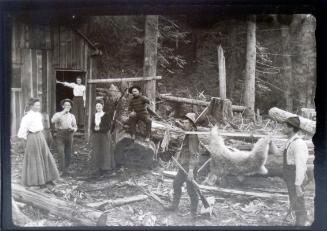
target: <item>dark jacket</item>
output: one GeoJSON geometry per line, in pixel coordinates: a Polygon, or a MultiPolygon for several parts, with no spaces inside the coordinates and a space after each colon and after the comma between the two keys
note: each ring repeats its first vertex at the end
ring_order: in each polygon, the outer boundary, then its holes
{"type": "Polygon", "coordinates": [[[180,159],[182,166],[184,166],[186,168],[190,168],[194,169],[194,168],[198,167],[199,157],[199,139],[197,135],[193,134],[187,134],[184,139],[180,155],[180,159]]]}
{"type": "Polygon", "coordinates": [[[141,95],[137,97],[133,97],[130,101],[129,104],[129,108],[128,108],[130,112],[134,111],[139,114],[148,114],[146,107],[147,106],[145,105],[150,103],[149,99],[144,96],[141,96],[141,95]]]}
{"type": "Polygon", "coordinates": [[[91,122],[91,129],[93,133],[107,133],[109,131],[110,127],[110,118],[108,114],[107,113],[103,113],[105,114],[101,117],[101,121],[99,125],[100,129],[101,130],[96,131],[95,128],[95,114],[93,114],[91,122]]]}

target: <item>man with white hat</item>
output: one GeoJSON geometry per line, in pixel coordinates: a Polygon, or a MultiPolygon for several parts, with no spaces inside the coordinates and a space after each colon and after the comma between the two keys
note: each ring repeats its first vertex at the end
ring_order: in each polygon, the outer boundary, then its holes
{"type": "MultiPolygon", "coordinates": [[[[289,195],[290,206],[295,213],[296,217],[295,225],[299,226],[303,226],[306,224],[307,214],[305,205],[304,192],[304,184],[306,177],[306,173],[307,167],[306,163],[308,158],[308,149],[306,144],[301,137],[297,134],[299,130],[300,125],[300,121],[299,117],[290,117],[284,121],[285,127],[283,131],[289,138],[287,142],[283,151],[283,178],[286,183],[289,195]]],[[[272,152],[276,153],[279,152],[277,148],[272,142],[270,146],[272,152]]]]}
{"type": "MultiPolygon", "coordinates": [[[[195,180],[197,176],[197,172],[199,161],[199,140],[197,134],[186,134],[182,144],[182,148],[180,154],[180,163],[184,169],[188,172],[187,176],[180,168],[178,171],[173,183],[174,192],[173,197],[173,201],[171,205],[165,209],[169,211],[175,211],[178,207],[180,200],[182,191],[181,189],[184,182],[186,181],[187,187],[187,191],[190,197],[191,201],[191,212],[192,218],[196,218],[196,215],[198,204],[199,199],[194,185],[191,183],[193,179],[195,180]]],[[[183,124],[184,130],[189,131],[193,131],[197,129],[195,122],[195,113],[187,113],[184,117],[183,124]]]]}

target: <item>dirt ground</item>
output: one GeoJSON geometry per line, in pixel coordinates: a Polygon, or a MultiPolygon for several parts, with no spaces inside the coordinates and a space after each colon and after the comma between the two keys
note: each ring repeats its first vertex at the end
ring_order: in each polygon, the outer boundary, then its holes
{"type": "MultiPolygon", "coordinates": [[[[107,226],[186,226],[190,225],[203,226],[269,226],[292,225],[295,217],[289,216],[286,222],[282,223],[288,209],[288,201],[261,198],[231,194],[204,192],[204,196],[214,198],[215,203],[213,209],[215,216],[201,215],[195,220],[191,219],[189,198],[184,187],[181,201],[178,212],[166,212],[160,204],[150,198],[142,201],[113,208],[104,205],[100,210],[108,212],[107,226]]],[[[129,169],[124,168],[100,177],[90,175],[89,160],[91,152],[87,143],[83,138],[74,137],[74,152],[69,176],[65,177],[58,181],[53,192],[44,193],[54,193],[58,199],[71,201],[86,206],[90,203],[136,195],[144,193],[130,183],[133,178],[141,186],[153,192],[168,204],[172,198],[172,179],[165,177],[161,174],[163,170],[174,170],[172,166],[167,167],[167,164],[160,164],[152,170],[129,169]]],[[[287,195],[287,190],[282,179],[275,177],[247,177],[242,183],[233,178],[228,179],[226,188],[236,189],[257,192],[276,192],[287,195]]],[[[29,205],[24,205],[20,207],[22,212],[34,221],[26,226],[74,226],[78,225],[67,219],[53,215],[29,205]]],[[[13,140],[12,145],[12,182],[19,184],[23,159],[23,151],[13,140]]],[[[306,187],[305,195],[310,224],[313,220],[313,212],[314,182],[312,182],[306,187]]],[[[55,157],[56,157],[56,149],[51,149],[55,157]]]]}

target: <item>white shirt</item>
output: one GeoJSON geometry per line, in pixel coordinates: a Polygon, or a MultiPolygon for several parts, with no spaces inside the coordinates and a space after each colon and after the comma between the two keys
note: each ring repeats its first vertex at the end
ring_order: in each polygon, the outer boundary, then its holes
{"type": "Polygon", "coordinates": [[[305,177],[306,172],[307,168],[307,162],[309,155],[307,146],[303,139],[298,136],[298,134],[295,134],[294,136],[289,139],[286,143],[285,148],[287,148],[288,147],[286,156],[286,160],[288,165],[294,165],[296,166],[296,170],[295,185],[300,185],[302,184],[305,177]]]}
{"type": "Polygon", "coordinates": [[[22,118],[19,130],[17,136],[20,138],[27,139],[28,132],[36,132],[41,131],[44,129],[42,120],[43,120],[42,114],[39,112],[35,112],[31,110],[22,118]]]}
{"type": "Polygon", "coordinates": [[[75,83],[63,82],[64,86],[66,86],[72,88],[73,88],[73,95],[76,96],[82,96],[85,101],[85,89],[86,89],[85,85],[79,84],[81,85],[79,85],[75,83]]]}
{"type": "Polygon", "coordinates": [[[99,125],[101,121],[101,119],[104,114],[103,110],[102,112],[99,112],[95,113],[95,125],[98,126],[99,126],[99,125]]]}

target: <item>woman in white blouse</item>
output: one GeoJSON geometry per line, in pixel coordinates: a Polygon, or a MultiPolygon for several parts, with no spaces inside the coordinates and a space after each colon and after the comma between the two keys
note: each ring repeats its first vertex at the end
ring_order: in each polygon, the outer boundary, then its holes
{"type": "Polygon", "coordinates": [[[59,173],[54,159],[50,151],[44,136],[42,132],[44,128],[43,125],[43,117],[40,111],[40,100],[34,98],[29,100],[30,109],[27,113],[22,119],[18,133],[18,137],[26,140],[24,159],[22,171],[22,184],[26,186],[44,186],[47,184],[54,184],[53,181],[59,178],[59,173]]]}
{"type": "Polygon", "coordinates": [[[104,104],[103,100],[96,100],[96,113],[93,115],[91,123],[92,135],[92,146],[94,151],[93,154],[93,159],[94,165],[96,169],[96,174],[103,175],[106,171],[113,170],[115,166],[113,153],[112,146],[112,140],[110,134],[108,134],[110,127],[110,119],[108,114],[103,111],[104,104]]]}

